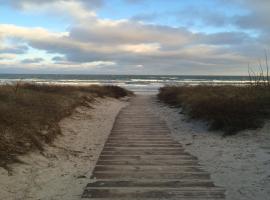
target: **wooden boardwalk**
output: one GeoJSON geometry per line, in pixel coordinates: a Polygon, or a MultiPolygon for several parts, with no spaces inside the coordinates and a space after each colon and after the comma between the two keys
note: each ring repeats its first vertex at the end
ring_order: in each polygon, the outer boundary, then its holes
{"type": "Polygon", "coordinates": [[[209,173],[205,172],[198,163],[197,158],[184,151],[182,145],[172,139],[169,129],[166,125],[160,118],[149,111],[145,98],[139,96],[132,99],[131,104],[120,112],[116,120],[112,131],[99,158],[93,173],[92,179],[85,189],[82,197],[85,199],[102,199],[106,200],[113,199],[123,199],[127,200],[140,199],[154,199],[171,199],[204,200],[225,199],[224,191],[222,188],[216,187],[210,179],[209,173]]]}

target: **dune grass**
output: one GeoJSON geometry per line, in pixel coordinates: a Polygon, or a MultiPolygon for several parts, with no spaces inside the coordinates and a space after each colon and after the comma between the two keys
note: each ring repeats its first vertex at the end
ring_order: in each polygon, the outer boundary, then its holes
{"type": "Polygon", "coordinates": [[[213,86],[209,85],[191,86],[167,86],[160,89],[158,96],[160,100],[168,104],[181,107],[184,113],[188,115],[190,118],[203,120],[208,122],[210,129],[217,130],[222,130],[226,134],[233,134],[246,129],[254,129],[262,126],[266,118],[269,118],[270,114],[270,87],[265,84],[257,84],[259,83],[245,86],[213,86]]]}
{"type": "Polygon", "coordinates": [[[210,129],[224,131],[225,135],[234,134],[242,130],[249,129],[255,129],[261,127],[264,123],[266,119],[270,118],[270,71],[267,53],[265,51],[265,65],[263,66],[260,60],[258,67],[258,73],[249,67],[249,83],[244,85],[209,85],[187,86],[165,86],[159,90],[158,98],[162,101],[170,105],[182,107],[183,113],[187,114],[190,118],[203,120],[208,122],[210,129]]]}
{"type": "Polygon", "coordinates": [[[38,149],[42,151],[45,143],[51,143],[57,135],[61,134],[61,133],[58,123],[61,119],[71,114],[74,108],[81,105],[90,106],[90,103],[95,100],[96,97],[107,97],[120,98],[131,94],[131,92],[116,86],[64,86],[48,85],[26,84],[18,84],[16,85],[4,85],[0,86],[0,167],[3,167],[7,169],[10,163],[19,162],[17,155],[24,154],[32,150],[38,149]]]}

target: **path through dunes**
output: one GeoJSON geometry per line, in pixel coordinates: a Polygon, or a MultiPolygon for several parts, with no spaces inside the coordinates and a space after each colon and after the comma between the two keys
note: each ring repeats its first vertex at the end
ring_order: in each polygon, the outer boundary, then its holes
{"type": "Polygon", "coordinates": [[[204,171],[198,163],[197,158],[186,152],[180,144],[172,139],[170,132],[165,123],[157,116],[153,114],[147,105],[148,103],[143,96],[138,96],[133,98],[129,106],[123,109],[119,114],[116,120],[112,131],[103,149],[93,173],[92,179],[85,189],[82,197],[85,199],[143,199],[175,199],[202,200],[225,199],[224,191],[221,187],[216,187],[210,179],[210,174],[204,171]]]}

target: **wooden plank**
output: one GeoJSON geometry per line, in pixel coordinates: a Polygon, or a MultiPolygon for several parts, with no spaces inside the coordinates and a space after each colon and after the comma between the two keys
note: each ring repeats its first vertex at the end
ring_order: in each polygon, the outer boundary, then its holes
{"type": "Polygon", "coordinates": [[[178,144],[169,144],[171,145],[165,144],[150,144],[152,143],[148,144],[118,144],[120,143],[116,144],[110,144],[106,143],[104,147],[106,148],[107,147],[182,147],[182,145],[178,144]]]}
{"type": "Polygon", "coordinates": [[[151,179],[147,180],[131,180],[127,181],[123,180],[111,180],[113,181],[99,179],[100,180],[92,182],[87,185],[87,188],[94,187],[167,187],[171,188],[188,187],[215,187],[215,186],[212,181],[208,180],[165,180],[155,181],[151,179]]]}
{"type": "Polygon", "coordinates": [[[130,139],[148,139],[163,140],[170,140],[172,139],[168,138],[168,136],[158,136],[154,135],[156,136],[143,135],[139,136],[135,135],[131,136],[133,135],[127,136],[129,135],[112,135],[109,139],[123,140],[130,139]]]}
{"type": "Polygon", "coordinates": [[[102,160],[128,160],[126,159],[135,160],[158,160],[156,161],[165,160],[193,160],[197,161],[198,160],[195,156],[187,155],[175,155],[171,156],[155,155],[136,155],[132,156],[128,155],[100,155],[99,159],[102,160]]]}
{"type": "Polygon", "coordinates": [[[118,151],[135,150],[150,150],[155,151],[162,150],[166,151],[175,150],[183,151],[185,150],[181,147],[120,147],[114,146],[116,147],[104,147],[104,151],[118,151]]]}
{"type": "Polygon", "coordinates": [[[155,200],[160,199],[165,200],[221,200],[225,198],[225,192],[222,188],[216,187],[210,178],[210,174],[204,171],[197,158],[186,152],[182,145],[175,141],[172,137],[166,123],[157,116],[149,111],[145,98],[137,97],[132,100],[130,106],[122,109],[116,119],[114,126],[101,154],[94,170],[92,177],[92,181],[86,187],[82,197],[86,199],[105,200],[117,200],[121,199],[130,200],[155,200]]]}
{"type": "Polygon", "coordinates": [[[147,172],[138,172],[134,173],[126,172],[106,172],[94,171],[92,178],[101,179],[112,179],[122,177],[120,178],[127,179],[137,179],[141,178],[146,179],[196,179],[207,180],[211,177],[210,176],[208,173],[200,172],[167,172],[163,173],[159,172],[160,173],[152,172],[153,173],[147,172]]]}
{"type": "Polygon", "coordinates": [[[173,165],[183,166],[187,166],[194,165],[198,164],[198,162],[193,160],[162,160],[158,161],[154,160],[99,160],[97,163],[97,165],[157,165],[161,166],[166,165],[175,166],[173,165]]]}
{"type": "Polygon", "coordinates": [[[112,145],[110,144],[118,145],[116,144],[123,145],[121,144],[132,145],[157,145],[161,144],[162,145],[178,145],[179,143],[172,141],[165,142],[163,141],[151,141],[153,142],[149,141],[151,142],[147,141],[139,141],[135,143],[133,142],[126,142],[112,141],[114,142],[110,141],[106,141],[108,142],[105,144],[112,145]]]}
{"type": "Polygon", "coordinates": [[[175,166],[132,166],[128,165],[122,166],[99,165],[95,167],[95,172],[121,172],[130,173],[145,172],[150,173],[154,171],[156,173],[176,172],[203,172],[203,170],[197,167],[193,166],[194,167],[188,166],[181,166],[183,167],[175,166]]]}
{"type": "Polygon", "coordinates": [[[186,189],[171,189],[167,188],[161,189],[145,189],[131,188],[123,190],[124,189],[103,189],[97,188],[93,189],[87,188],[84,193],[82,197],[101,198],[125,198],[127,199],[136,197],[137,198],[157,198],[161,199],[176,198],[186,198],[195,197],[200,199],[201,198],[224,198],[224,195],[223,190],[218,189],[214,188],[214,189],[209,188],[205,189],[198,189],[194,188],[186,189]]]}
{"type": "Polygon", "coordinates": [[[120,151],[122,150],[108,151],[102,151],[101,155],[187,155],[189,154],[181,150],[148,150],[133,150],[129,149],[131,150],[120,151]]]}
{"type": "MultiPolygon", "coordinates": [[[[222,198],[218,197],[205,198],[191,197],[177,197],[177,200],[224,200],[223,196],[222,198]]],[[[92,198],[86,197],[82,197],[82,199],[87,200],[128,200],[124,198],[119,198],[115,197],[111,198],[112,197],[104,198],[98,198],[90,197],[92,198]]],[[[141,198],[131,197],[127,199],[130,200],[169,200],[168,198],[164,199],[165,198],[141,198]]],[[[171,198],[169,199],[176,200],[175,198],[171,198]]]]}

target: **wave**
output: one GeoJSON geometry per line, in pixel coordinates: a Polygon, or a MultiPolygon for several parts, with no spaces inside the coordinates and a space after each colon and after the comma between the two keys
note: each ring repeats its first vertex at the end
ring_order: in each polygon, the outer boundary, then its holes
{"type": "Polygon", "coordinates": [[[0,84],[11,84],[17,82],[27,82],[41,84],[48,84],[71,85],[117,85],[131,90],[136,92],[139,91],[155,91],[157,92],[159,88],[165,85],[197,85],[204,84],[225,85],[242,84],[246,84],[250,82],[247,77],[234,77],[214,76],[216,77],[208,76],[140,76],[136,75],[132,76],[116,75],[6,75],[0,74],[0,84]]]}

